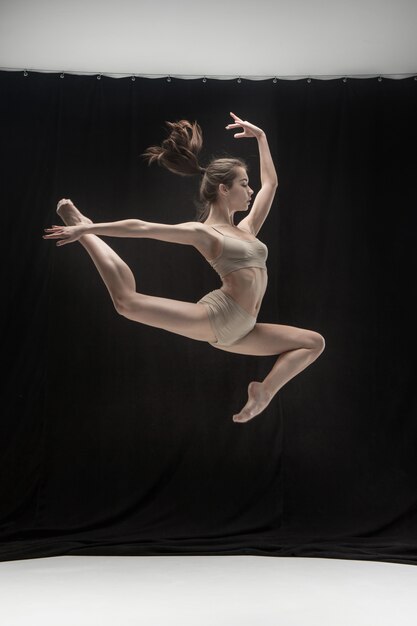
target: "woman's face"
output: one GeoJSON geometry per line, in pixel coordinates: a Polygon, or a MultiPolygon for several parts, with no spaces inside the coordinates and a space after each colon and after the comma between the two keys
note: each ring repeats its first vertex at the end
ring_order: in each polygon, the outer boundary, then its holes
{"type": "Polygon", "coordinates": [[[229,207],[233,212],[238,211],[248,211],[249,205],[253,192],[249,185],[249,181],[247,171],[242,167],[236,167],[236,176],[232,186],[228,192],[229,207]]]}

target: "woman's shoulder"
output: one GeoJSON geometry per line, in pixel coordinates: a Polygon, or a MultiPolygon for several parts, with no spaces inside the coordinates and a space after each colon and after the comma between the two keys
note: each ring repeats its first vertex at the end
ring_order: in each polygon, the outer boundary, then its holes
{"type": "Polygon", "coordinates": [[[196,229],[204,235],[208,236],[210,238],[218,238],[219,236],[219,232],[214,228],[215,224],[208,224],[204,222],[195,221],[195,225],[196,229]]]}
{"type": "Polygon", "coordinates": [[[199,236],[198,239],[198,245],[195,246],[206,259],[212,258],[218,254],[218,250],[221,239],[221,235],[216,230],[211,227],[211,225],[196,221],[194,225],[199,236]]]}

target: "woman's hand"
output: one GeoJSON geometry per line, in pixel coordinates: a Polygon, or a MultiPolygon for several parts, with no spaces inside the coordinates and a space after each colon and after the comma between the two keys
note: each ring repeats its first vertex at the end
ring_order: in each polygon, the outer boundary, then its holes
{"type": "Polygon", "coordinates": [[[237,116],[231,112],[230,113],[235,122],[230,124],[226,126],[226,129],[232,129],[242,127],[244,132],[234,134],[234,138],[253,137],[258,138],[264,135],[264,131],[247,121],[243,121],[237,116]]]}
{"type": "Polygon", "coordinates": [[[65,245],[76,241],[85,233],[87,224],[76,224],[78,225],[66,226],[59,226],[55,225],[45,230],[47,234],[42,237],[45,239],[58,239],[56,245],[59,246],[65,245]]]}

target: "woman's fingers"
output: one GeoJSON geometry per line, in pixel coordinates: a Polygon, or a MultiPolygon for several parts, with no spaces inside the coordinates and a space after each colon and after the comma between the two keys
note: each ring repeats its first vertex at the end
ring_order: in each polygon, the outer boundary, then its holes
{"type": "Polygon", "coordinates": [[[55,225],[50,228],[45,228],[43,238],[49,240],[54,239],[58,239],[56,245],[59,246],[63,245],[72,241],[71,236],[66,227],[60,226],[55,225]]]}
{"type": "Polygon", "coordinates": [[[53,225],[55,226],[53,226],[49,228],[46,228],[43,230],[52,232],[55,231],[64,231],[65,227],[61,226],[53,225]]]}
{"type": "Polygon", "coordinates": [[[230,114],[234,117],[236,123],[231,123],[226,126],[226,129],[230,129],[243,128],[243,131],[234,135],[234,138],[239,138],[248,137],[252,136],[253,133],[251,129],[251,125],[248,121],[243,121],[231,112],[230,114]]]}
{"type": "Polygon", "coordinates": [[[63,236],[64,233],[60,232],[53,231],[53,232],[48,233],[50,234],[43,235],[43,238],[48,239],[58,238],[63,236]]]}
{"type": "Polygon", "coordinates": [[[62,246],[73,242],[78,240],[81,234],[79,229],[75,226],[52,226],[54,227],[44,229],[45,233],[43,236],[44,239],[54,239],[58,240],[56,243],[57,246],[62,246]]]}
{"type": "Polygon", "coordinates": [[[246,137],[249,135],[248,134],[247,130],[243,124],[236,123],[238,124],[228,124],[230,125],[226,126],[226,129],[231,129],[242,128],[243,126],[243,132],[238,133],[234,134],[235,139],[236,138],[246,137]]]}
{"type": "Polygon", "coordinates": [[[241,138],[249,136],[248,131],[244,124],[238,123],[234,123],[236,124],[230,124],[226,126],[226,129],[231,129],[242,128],[243,126],[243,131],[239,133],[234,133],[234,138],[241,138]]]}
{"type": "Polygon", "coordinates": [[[236,120],[240,122],[244,121],[240,119],[242,118],[240,118],[232,112],[230,112],[230,115],[236,120]]]}

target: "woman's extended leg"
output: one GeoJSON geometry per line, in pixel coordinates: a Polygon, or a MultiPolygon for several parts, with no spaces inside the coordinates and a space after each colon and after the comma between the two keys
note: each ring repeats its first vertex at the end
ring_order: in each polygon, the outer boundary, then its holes
{"type": "Polygon", "coordinates": [[[324,338],[317,332],[289,326],[274,324],[257,323],[251,332],[238,342],[229,347],[215,346],[223,350],[240,354],[263,356],[280,355],[270,372],[262,382],[253,381],[248,386],[248,401],[242,410],[233,416],[234,422],[247,422],[265,409],[278,391],[290,380],[315,361],[323,351],[325,346],[324,338]]]}
{"type": "MultiPolygon", "coordinates": [[[[213,342],[216,338],[213,333],[206,309],[203,304],[184,302],[137,293],[135,279],[129,267],[105,242],[95,235],[87,234],[82,236],[79,240],[92,259],[109,292],[116,309],[120,314],[131,320],[159,328],[197,340],[213,342]]],[[[57,212],[66,225],[71,225],[84,221],[91,223],[89,219],[82,215],[70,200],[65,199],[58,203],[57,212]]]]}

